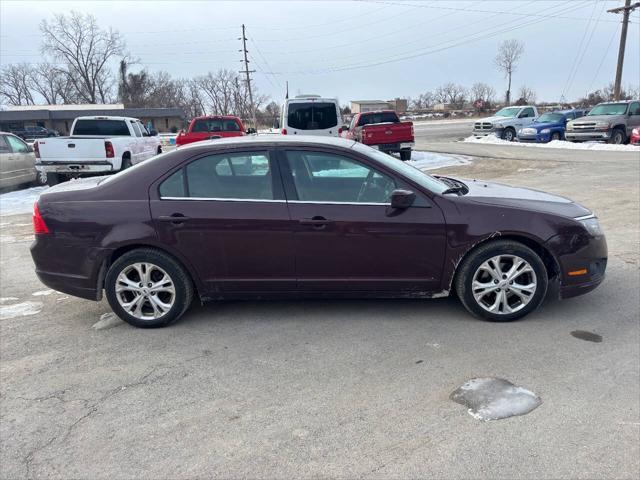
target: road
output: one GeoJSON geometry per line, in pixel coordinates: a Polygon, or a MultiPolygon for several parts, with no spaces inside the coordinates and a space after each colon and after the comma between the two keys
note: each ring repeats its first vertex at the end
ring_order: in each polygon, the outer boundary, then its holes
{"type": "Polygon", "coordinates": [[[414,133],[417,140],[426,141],[451,142],[460,140],[470,135],[473,127],[474,120],[435,120],[431,121],[414,122],[414,133]]]}
{"type": "Polygon", "coordinates": [[[19,308],[35,314],[16,317],[5,310],[0,325],[0,478],[305,478],[330,477],[353,478],[638,478],[640,474],[640,298],[639,209],[640,159],[623,155],[603,161],[598,155],[558,155],[545,158],[518,158],[477,158],[471,165],[442,169],[447,174],[489,179],[546,190],[574,198],[597,211],[607,235],[610,253],[606,282],[591,294],[562,302],[550,299],[542,308],[522,321],[505,324],[483,322],[470,317],[454,298],[437,300],[229,302],[193,307],[178,324],[164,330],[139,330],[115,320],[99,331],[91,327],[109,310],[106,302],[94,303],[47,291],[35,278],[28,250],[31,237],[28,215],[1,217],[0,260],[0,294],[4,306],[30,304],[19,308]],[[474,419],[448,395],[470,378],[496,376],[532,390],[542,398],[542,405],[527,415],[486,423],[474,419]],[[602,343],[585,342],[570,335],[573,330],[586,330],[602,336],[602,343]]]}

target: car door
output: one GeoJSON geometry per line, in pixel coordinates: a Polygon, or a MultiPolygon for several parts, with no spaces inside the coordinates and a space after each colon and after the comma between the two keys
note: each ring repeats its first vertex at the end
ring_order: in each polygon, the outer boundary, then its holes
{"type": "Polygon", "coordinates": [[[35,157],[30,147],[21,139],[12,135],[8,135],[5,137],[11,151],[9,165],[10,175],[13,179],[12,181],[14,185],[29,182],[35,179],[36,175],[35,166],[35,157]]]}
{"type": "Polygon", "coordinates": [[[634,128],[640,128],[640,102],[632,102],[629,107],[629,112],[627,124],[627,137],[630,137],[631,133],[634,128]]]}
{"type": "Polygon", "coordinates": [[[315,148],[283,149],[280,155],[281,167],[293,226],[298,290],[303,293],[342,292],[389,292],[395,295],[402,291],[409,295],[439,289],[445,249],[445,231],[442,211],[425,195],[416,191],[418,198],[412,207],[402,211],[391,211],[389,201],[392,191],[397,188],[410,188],[405,181],[373,165],[364,157],[355,153],[336,152],[315,148]]]}
{"type": "Polygon", "coordinates": [[[517,126],[522,127],[530,125],[534,121],[535,117],[535,113],[533,108],[529,107],[524,109],[519,115],[517,126]]]}
{"type": "Polygon", "coordinates": [[[177,252],[191,264],[205,285],[208,295],[257,294],[290,291],[295,292],[295,276],[292,229],[281,180],[272,152],[263,148],[201,155],[186,162],[179,169],[157,182],[150,192],[151,212],[160,241],[177,252]]]}
{"type": "Polygon", "coordinates": [[[138,163],[146,159],[145,154],[145,141],[142,136],[142,133],[139,126],[137,122],[133,120],[129,121],[133,134],[131,138],[132,164],[138,163]]]}
{"type": "Polygon", "coordinates": [[[144,142],[144,160],[153,157],[156,153],[156,149],[155,145],[156,141],[154,137],[152,137],[146,127],[140,122],[138,122],[138,126],[141,131],[144,142]]]}
{"type": "Polygon", "coordinates": [[[12,157],[13,154],[6,140],[6,135],[0,135],[0,188],[6,188],[12,186],[15,176],[12,157]]]}

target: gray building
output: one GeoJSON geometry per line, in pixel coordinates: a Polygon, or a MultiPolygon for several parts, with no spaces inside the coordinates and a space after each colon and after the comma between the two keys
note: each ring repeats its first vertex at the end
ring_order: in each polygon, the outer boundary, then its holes
{"type": "Polygon", "coordinates": [[[74,119],[81,116],[120,116],[138,118],[146,125],[160,132],[167,132],[176,131],[184,127],[186,119],[183,109],[178,107],[160,108],[125,108],[123,104],[94,104],[70,105],[43,105],[3,107],[0,111],[0,130],[9,131],[23,128],[27,126],[40,126],[55,130],[64,135],[68,134],[74,119]]]}

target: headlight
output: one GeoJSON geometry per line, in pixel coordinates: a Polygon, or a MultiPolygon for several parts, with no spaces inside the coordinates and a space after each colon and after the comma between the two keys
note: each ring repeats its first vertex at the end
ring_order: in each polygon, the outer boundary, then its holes
{"type": "Polygon", "coordinates": [[[604,234],[599,223],[598,219],[595,217],[592,217],[579,220],[579,221],[592,236],[599,236],[604,234]]]}
{"type": "Polygon", "coordinates": [[[493,127],[495,128],[502,129],[503,127],[504,126],[500,123],[496,123],[498,124],[494,124],[493,127]]]}
{"type": "Polygon", "coordinates": [[[603,121],[597,121],[595,124],[595,129],[600,130],[608,130],[610,129],[610,125],[609,122],[603,121]]]}
{"type": "Polygon", "coordinates": [[[550,129],[549,128],[545,128],[540,131],[541,134],[548,134],[550,133],[550,129]]]}
{"type": "Polygon", "coordinates": [[[573,124],[570,121],[566,126],[566,130],[572,131],[574,128],[573,124]]]}

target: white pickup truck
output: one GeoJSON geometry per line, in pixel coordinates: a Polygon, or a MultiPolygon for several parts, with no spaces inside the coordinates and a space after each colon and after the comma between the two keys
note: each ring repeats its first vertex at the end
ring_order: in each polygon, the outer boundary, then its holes
{"type": "Polygon", "coordinates": [[[496,112],[494,116],[480,119],[474,123],[472,134],[476,137],[481,137],[489,135],[493,135],[508,141],[515,141],[517,133],[520,129],[529,125],[538,117],[537,107],[525,105],[526,106],[515,106],[505,107],[496,112]]]}
{"type": "Polygon", "coordinates": [[[36,170],[46,172],[49,185],[54,185],[70,177],[77,177],[85,174],[106,173],[120,171],[154,156],[162,152],[160,140],[155,131],[149,132],[138,119],[125,117],[100,116],[96,117],[79,117],[74,120],[70,136],[39,139],[34,142],[34,150],[36,157],[36,170]]]}

